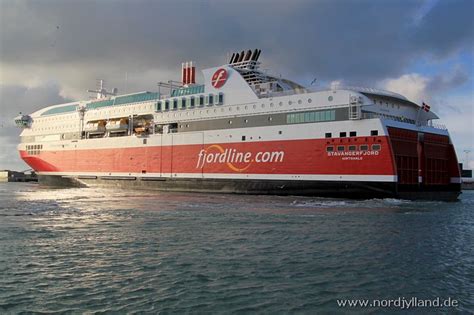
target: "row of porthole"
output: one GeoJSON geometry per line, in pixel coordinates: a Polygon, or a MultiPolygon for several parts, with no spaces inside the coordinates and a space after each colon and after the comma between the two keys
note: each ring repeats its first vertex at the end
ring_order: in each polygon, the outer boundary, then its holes
{"type": "MultiPolygon", "coordinates": [[[[71,114],[66,116],[46,118],[44,119],[47,120],[57,120],[61,119],[62,120],[66,118],[73,118],[71,114]]],[[[139,108],[130,108],[130,110],[134,110],[143,109],[141,110],[148,109],[153,109],[153,105],[141,105],[141,107],[139,108]]],[[[294,101],[289,100],[287,105],[292,105],[294,101]]],[[[308,103],[312,103],[312,99],[309,98],[307,101],[308,103]]],[[[302,104],[302,100],[301,99],[297,101],[298,104],[302,104]]],[[[122,112],[125,112],[125,108],[123,108],[118,111],[122,112]]],[[[274,103],[269,103],[270,107],[274,107],[274,103]]],[[[262,103],[260,107],[265,108],[265,104],[262,103]]],[[[279,106],[283,106],[283,102],[279,102],[279,106]]],[[[111,109],[110,111],[109,109],[108,114],[112,114],[112,113],[111,109]]],[[[257,105],[253,105],[253,108],[256,109],[257,105]]],[[[248,109],[247,105],[246,107],[245,105],[245,109],[248,109]]],[[[239,106],[238,108],[237,106],[237,110],[240,110],[239,106]]],[[[103,112],[102,112],[99,114],[103,114],[103,112]]],[[[95,113],[97,115],[100,113],[95,113]]],[[[229,107],[229,111],[231,111],[230,109],[229,107]]],[[[113,112],[117,112],[117,109],[116,111],[113,112]]],[[[202,110],[201,113],[202,115],[202,110]]]]}
{"type": "MultiPolygon", "coordinates": [[[[144,105],[142,105],[141,108],[142,110],[147,109],[152,109],[153,105],[149,105],[148,108],[144,105]]],[[[46,118],[46,120],[54,119],[55,120],[59,119],[59,117],[55,117],[53,118],[46,118]]],[[[294,103],[290,100],[289,99],[288,104],[288,105],[292,105],[294,103]]],[[[306,102],[311,103],[312,101],[313,100],[309,98],[306,102]]],[[[298,104],[302,104],[302,100],[301,99],[297,101],[298,104]]],[[[270,107],[274,107],[274,103],[269,103],[270,107]]],[[[125,108],[121,108],[123,109],[120,109],[120,112],[125,112],[125,108]]],[[[265,108],[265,104],[262,103],[260,107],[265,108]]],[[[283,106],[283,102],[279,102],[279,106],[283,106]]],[[[257,105],[254,104],[252,108],[256,109],[257,105]]],[[[236,110],[240,110],[240,106],[237,106],[236,110]]],[[[109,109],[108,114],[112,114],[112,113],[111,109],[110,111],[109,109]]],[[[175,112],[174,117],[178,117],[178,116],[177,112],[176,114],[175,112]]],[[[223,112],[226,110],[223,108],[221,108],[221,111],[223,112]]],[[[232,111],[232,107],[229,107],[229,111],[232,111]]],[[[214,113],[216,113],[218,109],[214,109],[214,113]]],[[[199,114],[203,114],[203,113],[202,109],[199,113],[199,114]]],[[[206,110],[206,113],[210,114],[209,110],[206,110]]],[[[247,111],[248,107],[246,104],[245,108],[247,111]]],[[[137,108],[132,108],[129,110],[133,110],[133,109],[137,110],[137,108]]],[[[193,115],[196,114],[196,111],[193,111],[193,115]]],[[[97,112],[95,116],[99,115],[97,112]]],[[[67,117],[62,116],[63,119],[67,117]]],[[[189,115],[189,112],[187,112],[187,115],[189,115]]],[[[100,114],[104,114],[102,113],[104,112],[100,113],[100,114]]],[[[181,113],[179,116],[181,117],[181,113]]],[[[71,117],[72,119],[72,114],[71,117]]]]}
{"type": "Polygon", "coordinates": [[[75,129],[72,127],[79,127],[79,125],[77,124],[73,125],[63,126],[43,127],[45,128],[32,128],[33,131],[51,130],[55,130],[59,129],[62,130],[75,129]]]}
{"type": "MultiPolygon", "coordinates": [[[[188,124],[184,125],[180,125],[180,128],[188,128],[191,126],[188,124]]],[[[268,121],[271,121],[269,122],[273,121],[273,117],[269,116],[268,119],[268,121]]],[[[233,124],[233,120],[228,120],[228,124],[233,124]]],[[[243,123],[247,123],[250,121],[247,119],[242,120],[245,122],[243,123]]]]}
{"type": "Polygon", "coordinates": [[[62,121],[66,119],[73,119],[74,117],[74,115],[60,115],[62,116],[48,117],[40,117],[36,119],[35,120],[39,123],[43,122],[52,121],[60,120],[62,121]]]}
{"type": "MultiPolygon", "coordinates": [[[[163,116],[166,117],[180,117],[184,116],[182,114],[184,113],[174,113],[174,115],[172,116],[168,116],[172,113],[163,116]]],[[[187,111],[186,114],[188,117],[190,114],[194,115],[198,112],[195,110],[191,112],[187,111]]],[[[225,112],[225,107],[221,107],[221,112],[225,112]]],[[[248,105],[245,105],[243,109],[248,110],[248,105]]],[[[229,112],[232,111],[232,107],[227,107],[229,112]]],[[[257,104],[253,104],[253,109],[257,108],[257,104]]],[[[265,104],[262,103],[260,107],[265,108],[265,104]]],[[[283,106],[283,102],[279,102],[279,106],[283,106]]],[[[210,111],[208,108],[206,111],[207,115],[208,113],[209,115],[210,111]]],[[[240,106],[237,106],[236,109],[238,111],[240,110],[240,106]]],[[[203,110],[200,110],[199,113],[201,115],[203,114],[203,110]]],[[[214,109],[213,112],[217,114],[217,109],[214,109]]],[[[310,103],[313,101],[310,99],[308,99],[308,103],[310,103]]],[[[298,100],[298,104],[300,104],[303,102],[300,100],[298,100]]],[[[270,107],[272,107],[275,105],[272,103],[270,103],[270,107]]],[[[288,104],[291,105],[293,101],[289,101],[288,104]]]]}
{"type": "MultiPolygon", "coordinates": [[[[363,145],[358,145],[360,146],[355,145],[351,145],[347,146],[349,152],[350,151],[357,151],[357,147],[359,147],[359,150],[362,151],[368,151],[369,149],[369,145],[365,144],[363,145]]],[[[380,151],[381,149],[381,145],[379,144],[372,144],[371,147],[372,151],[380,151]]],[[[337,146],[336,147],[336,151],[341,152],[346,150],[346,146],[344,145],[339,145],[337,146]]],[[[326,152],[334,152],[334,146],[327,146],[326,148],[326,152]]]]}
{"type": "Polygon", "coordinates": [[[119,113],[118,112],[124,113],[128,111],[132,115],[134,111],[141,110],[153,110],[153,104],[149,105],[143,105],[139,108],[133,107],[135,108],[119,108],[121,109],[115,108],[115,110],[109,110],[106,112],[96,112],[95,111],[94,116],[100,116],[104,114],[104,113],[109,114],[119,113]]]}

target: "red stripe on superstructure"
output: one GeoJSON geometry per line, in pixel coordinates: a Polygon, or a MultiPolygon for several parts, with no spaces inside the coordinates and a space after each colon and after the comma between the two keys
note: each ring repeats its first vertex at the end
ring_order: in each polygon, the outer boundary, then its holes
{"type": "Polygon", "coordinates": [[[43,151],[38,155],[29,156],[24,150],[20,152],[21,158],[35,170],[41,172],[123,172],[138,173],[142,172],[153,173],[223,173],[256,174],[337,174],[370,175],[396,175],[394,164],[387,136],[363,138],[325,139],[274,141],[227,143],[187,145],[138,147],[128,148],[49,151],[43,151]],[[326,150],[327,145],[332,145],[337,153],[337,145],[344,145],[347,153],[349,145],[356,145],[357,149],[364,144],[369,144],[369,151],[372,144],[380,144],[381,148],[376,155],[371,151],[374,155],[358,155],[338,156],[330,156],[326,150]],[[244,160],[234,160],[229,162],[223,156],[223,152],[234,152],[234,158],[236,153],[249,154],[248,163],[244,160]],[[263,161],[273,154],[274,161],[263,161]]]}

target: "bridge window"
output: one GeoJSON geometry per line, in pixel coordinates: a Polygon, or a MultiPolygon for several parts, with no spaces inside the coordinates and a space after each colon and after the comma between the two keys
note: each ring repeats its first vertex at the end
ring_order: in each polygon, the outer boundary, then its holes
{"type": "Polygon", "coordinates": [[[203,106],[204,104],[204,95],[200,95],[199,98],[199,106],[203,106]]]}
{"type": "Polygon", "coordinates": [[[223,103],[223,93],[219,93],[218,98],[218,105],[222,105],[223,103]]]}
{"type": "Polygon", "coordinates": [[[156,112],[157,111],[161,111],[162,109],[162,102],[161,101],[157,102],[156,112]]]}
{"type": "Polygon", "coordinates": [[[325,133],[325,138],[331,138],[332,137],[332,133],[325,133]]]}
{"type": "Polygon", "coordinates": [[[169,100],[166,100],[165,103],[165,109],[166,111],[170,109],[170,105],[169,100]]]}
{"type": "Polygon", "coordinates": [[[208,98],[209,102],[208,100],[208,105],[213,105],[214,103],[214,96],[213,94],[209,94],[208,98]]]}
{"type": "Polygon", "coordinates": [[[347,136],[346,132],[340,132],[340,137],[342,138],[347,136]]]}
{"type": "Polygon", "coordinates": [[[178,108],[178,99],[173,99],[173,110],[179,109],[178,108]]]}
{"type": "Polygon", "coordinates": [[[187,100],[186,98],[182,98],[181,101],[181,109],[186,109],[187,105],[187,100]]]}
{"type": "Polygon", "coordinates": [[[190,101],[190,108],[194,108],[195,104],[195,97],[193,96],[191,96],[190,101]]]}
{"type": "Polygon", "coordinates": [[[357,132],[355,131],[351,131],[350,133],[350,137],[356,137],[357,136],[357,132]]]}
{"type": "Polygon", "coordinates": [[[378,130],[371,130],[371,136],[377,136],[378,134],[378,130]]]}

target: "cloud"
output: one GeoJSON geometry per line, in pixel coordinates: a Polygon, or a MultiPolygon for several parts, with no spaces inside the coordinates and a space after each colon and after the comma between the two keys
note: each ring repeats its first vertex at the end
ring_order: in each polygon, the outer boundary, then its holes
{"type": "MultiPolygon", "coordinates": [[[[84,78],[73,82],[70,77],[87,77],[91,82],[100,71],[106,79],[123,77],[126,71],[142,72],[153,68],[156,72],[175,73],[175,78],[179,77],[179,66],[182,61],[194,59],[201,68],[225,63],[225,53],[256,47],[263,49],[262,58],[267,66],[291,77],[316,77],[328,81],[343,79],[351,83],[365,83],[400,75],[420,56],[427,55],[442,59],[449,52],[471,48],[472,20],[466,13],[473,6],[471,1],[432,2],[423,11],[419,2],[337,1],[259,1],[122,1],[49,1],[44,2],[14,1],[1,2],[0,46],[1,62],[19,68],[33,66],[49,79],[57,82],[81,84],[81,91],[86,88],[84,78]],[[422,17],[417,24],[412,23],[422,10],[422,17]]],[[[34,73],[23,71],[24,77],[13,83],[9,76],[3,79],[8,84],[24,83],[34,73]]]]}
{"type": "Polygon", "coordinates": [[[430,79],[429,84],[427,88],[430,92],[435,93],[440,93],[453,88],[457,88],[465,84],[469,79],[469,75],[465,69],[459,65],[454,66],[449,72],[445,73],[439,73],[430,79]]]}
{"type": "Polygon", "coordinates": [[[398,93],[403,95],[412,101],[420,105],[422,101],[427,98],[427,93],[426,88],[429,82],[428,78],[416,73],[412,73],[410,74],[405,74],[397,78],[393,79],[388,79],[382,82],[382,87],[386,90],[398,93]]]}
{"type": "Polygon", "coordinates": [[[459,65],[455,65],[450,70],[438,73],[432,76],[428,76],[417,73],[404,74],[399,77],[382,80],[379,84],[381,88],[401,94],[418,104],[420,104],[424,101],[429,102],[436,107],[440,104],[444,93],[454,89],[462,88],[470,80],[469,75],[464,68],[459,65]]]}

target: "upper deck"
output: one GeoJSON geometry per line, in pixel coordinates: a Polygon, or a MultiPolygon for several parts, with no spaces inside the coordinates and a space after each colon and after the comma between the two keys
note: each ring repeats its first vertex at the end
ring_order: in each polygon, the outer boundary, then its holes
{"type": "Polygon", "coordinates": [[[196,130],[196,123],[210,127],[219,120],[227,119],[227,128],[233,128],[232,119],[241,118],[245,121],[255,117],[265,120],[267,125],[272,125],[278,122],[282,124],[293,124],[349,120],[358,120],[378,118],[415,126],[436,127],[431,121],[438,118],[433,112],[422,110],[420,106],[395,93],[366,88],[338,87],[317,90],[307,88],[290,80],[271,75],[259,70],[258,52],[245,52],[243,59],[234,54],[228,64],[203,70],[204,82],[198,84],[192,79],[194,67],[183,66],[183,79],[181,83],[171,81],[157,92],[142,92],[124,95],[108,95],[104,93],[100,99],[91,101],[81,101],[46,107],[26,117],[27,122],[20,119],[18,124],[25,128],[20,136],[29,141],[40,135],[45,141],[50,140],[82,139],[90,136],[112,136],[107,130],[114,128],[122,132],[113,132],[113,136],[131,135],[137,127],[144,131],[163,132],[164,127],[169,132],[183,132],[196,130]]]}

